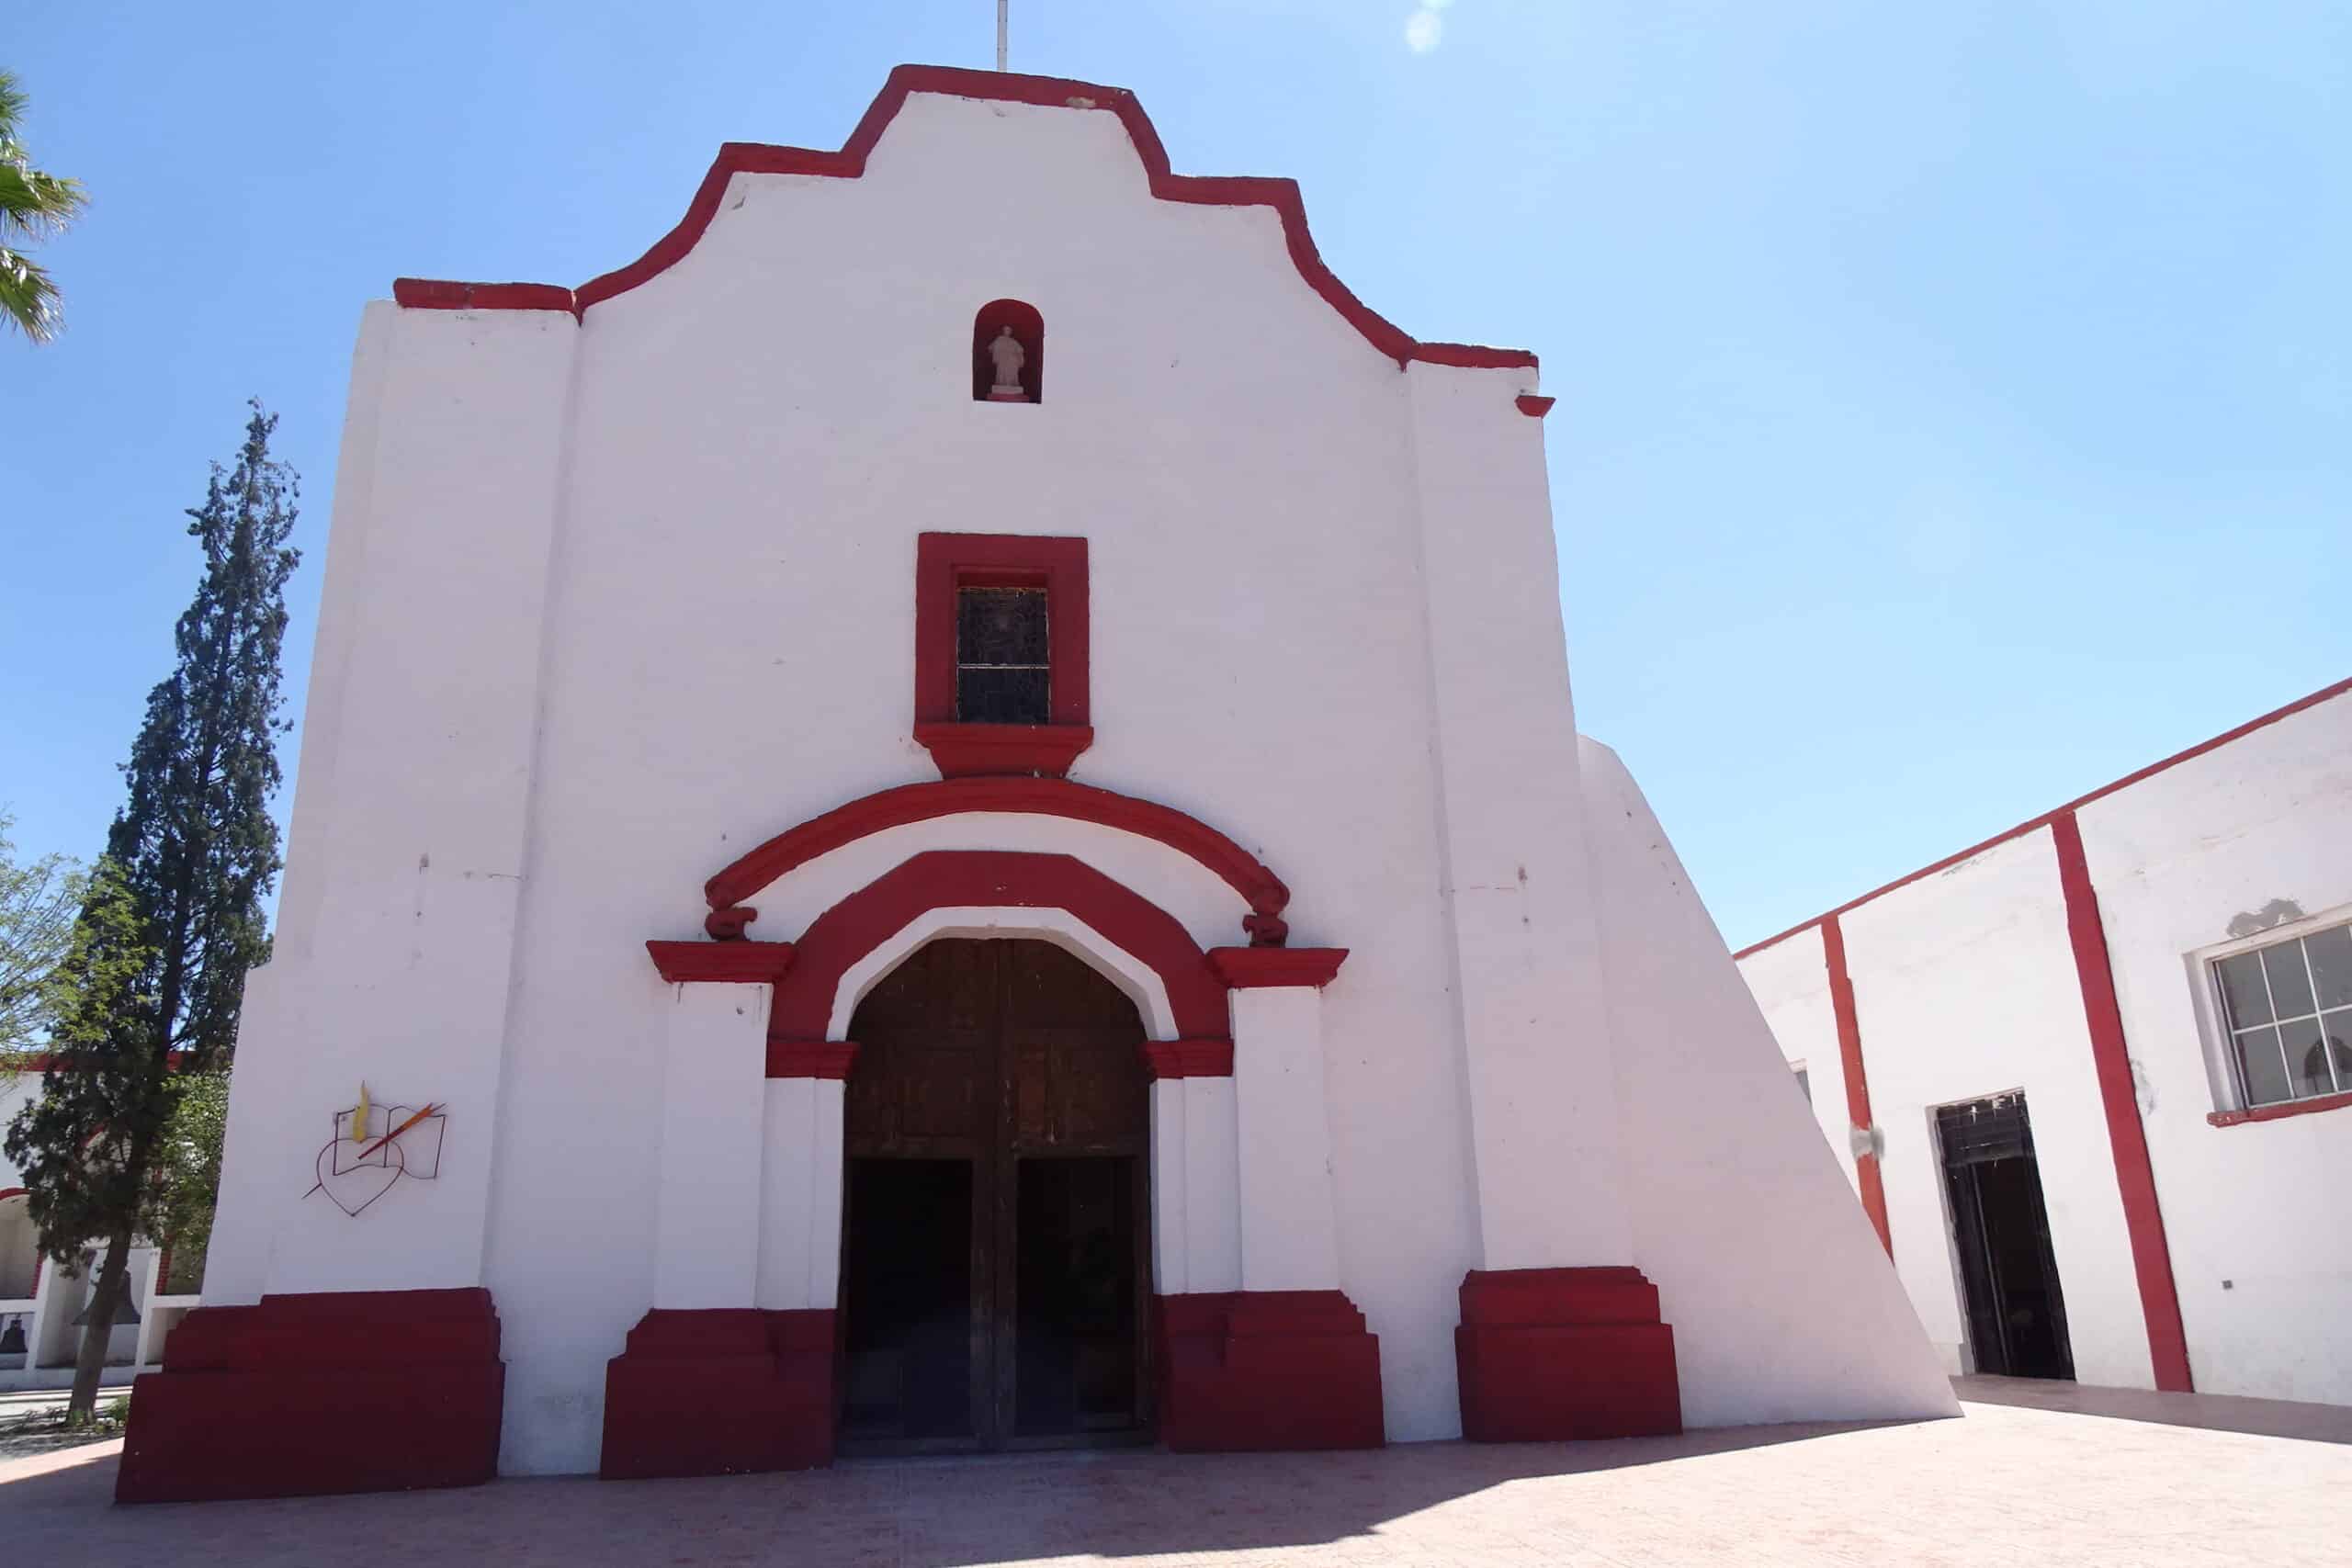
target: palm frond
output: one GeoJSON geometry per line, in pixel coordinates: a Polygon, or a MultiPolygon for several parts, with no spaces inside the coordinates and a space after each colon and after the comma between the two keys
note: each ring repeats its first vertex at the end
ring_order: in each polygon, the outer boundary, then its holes
{"type": "Polygon", "coordinates": [[[8,143],[0,139],[0,238],[35,239],[61,233],[85,209],[88,197],[78,181],[29,169],[21,160],[10,158],[8,143]]]}
{"type": "Polygon", "coordinates": [[[18,252],[0,246],[0,318],[36,344],[52,340],[62,323],[59,307],[60,290],[44,268],[18,252]]]}

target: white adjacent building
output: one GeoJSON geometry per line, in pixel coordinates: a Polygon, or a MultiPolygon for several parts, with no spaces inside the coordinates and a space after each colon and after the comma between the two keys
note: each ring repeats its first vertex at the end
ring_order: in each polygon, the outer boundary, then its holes
{"type": "MultiPolygon", "coordinates": [[[[63,1269],[49,1263],[41,1252],[20,1169],[0,1150],[0,1390],[70,1385],[84,1335],[78,1320],[88,1305],[96,1273],[63,1269]]],[[[106,1365],[115,1369],[152,1368],[160,1362],[171,1329],[198,1303],[202,1258],[178,1258],[153,1246],[141,1244],[130,1253],[127,1304],[110,1336],[106,1365]]],[[[0,1077],[0,1129],[41,1092],[48,1061],[40,1056],[0,1077]]]]}
{"type": "Polygon", "coordinates": [[[1232,1450],[1641,1434],[1695,1425],[1951,1414],[1951,1393],[1717,935],[1625,770],[1573,727],[1534,355],[1413,338],[1364,306],[1321,264],[1290,182],[1178,176],[1132,96],[1083,82],[901,67],[839,152],[729,143],[672,232],[637,261],[580,287],[402,281],[361,318],[274,959],[249,984],[205,1301],[134,1403],[120,1495],[146,1498],[458,1483],[502,1472],[687,1473],[821,1463],[836,1452],[1122,1442],[1232,1450]],[[334,1450],[306,1439],[308,1419],[359,1421],[379,1441],[334,1450]]]}
{"type": "Polygon", "coordinates": [[[1947,1369],[2077,1378],[2088,1383],[2352,1404],[2352,1233],[2343,1211],[2352,1182],[2352,681],[2271,713],[1741,953],[1740,967],[1891,1256],[1947,1369]]]}

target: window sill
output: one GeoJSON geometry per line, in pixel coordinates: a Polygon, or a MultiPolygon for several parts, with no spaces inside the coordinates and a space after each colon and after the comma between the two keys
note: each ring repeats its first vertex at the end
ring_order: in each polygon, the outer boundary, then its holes
{"type": "Polygon", "coordinates": [[[1094,732],[1090,725],[1012,725],[951,723],[917,723],[913,738],[930,750],[943,778],[1001,775],[1065,776],[1075,759],[1091,746],[1094,732]]]}
{"type": "Polygon", "coordinates": [[[2209,1113],[2207,1120],[2213,1126],[2225,1127],[2352,1107],[2352,1093],[2337,1093],[2253,1108],[2209,1113]]]}

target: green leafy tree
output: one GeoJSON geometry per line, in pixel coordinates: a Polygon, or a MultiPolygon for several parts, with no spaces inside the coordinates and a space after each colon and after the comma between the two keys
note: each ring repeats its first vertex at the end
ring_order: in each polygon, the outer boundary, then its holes
{"type": "Polygon", "coordinates": [[[0,1085],[6,1084],[22,1055],[46,1036],[56,975],[72,944],[76,910],[84,898],[85,880],[73,862],[56,853],[19,864],[8,833],[14,819],[0,810],[0,1085]]]}
{"type": "Polygon", "coordinates": [[[176,1292],[179,1281],[198,1276],[212,1230],[224,1145],[229,1090],[228,1072],[187,1075],[180,1083],[177,1103],[156,1158],[154,1214],[144,1229],[168,1249],[172,1265],[170,1285],[176,1292]]]}
{"type": "Polygon", "coordinates": [[[36,343],[53,338],[60,324],[59,288],[45,268],[24,253],[23,245],[61,233],[83,209],[87,197],[78,182],[36,170],[18,133],[28,101],[12,73],[0,72],[0,315],[36,343]]]}
{"type": "Polygon", "coordinates": [[[277,831],[266,808],[281,778],[274,741],[288,726],[279,718],[285,583],[300,558],[287,544],[296,516],[297,476],[267,451],[276,421],[255,403],[234,469],[214,468],[204,504],[187,513],[205,557],[204,577],[175,630],[176,670],[153,692],[125,773],[129,789],[84,907],[51,1035],[55,1061],[40,1095],[10,1122],[5,1146],[23,1171],[33,1222],[51,1258],[79,1271],[85,1248],[99,1247],[96,1277],[69,1405],[69,1419],[90,1416],[134,1238],[166,1234],[173,1216],[172,1131],[189,1088],[225,1067],[233,1050],[245,972],[268,955],[262,905],[279,866],[277,831]]]}

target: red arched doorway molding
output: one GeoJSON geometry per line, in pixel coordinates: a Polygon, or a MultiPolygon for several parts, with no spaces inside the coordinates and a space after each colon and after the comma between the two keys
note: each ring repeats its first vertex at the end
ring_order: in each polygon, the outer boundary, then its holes
{"type": "Polygon", "coordinates": [[[982,851],[936,851],[916,855],[825,911],[793,946],[791,963],[776,985],[769,1027],[770,1064],[805,1055],[805,1044],[828,1039],[846,975],[857,964],[932,910],[943,908],[1046,908],[1062,910],[1146,965],[1164,986],[1176,1029],[1186,1039],[1227,1037],[1226,987],[1205,954],[1173,917],[1116,881],[1069,855],[982,851]]]}
{"type": "Polygon", "coordinates": [[[1063,779],[1029,777],[965,777],[902,786],[862,797],[796,826],[752,849],[708,880],[704,892],[712,912],[705,923],[709,935],[721,941],[741,938],[756,913],[739,901],[826,852],[891,828],[970,811],[1056,816],[1136,834],[1176,849],[1221,878],[1239,895],[1250,910],[1242,922],[1253,946],[1283,946],[1290,890],[1265,864],[1227,835],[1174,807],[1063,779]]]}

